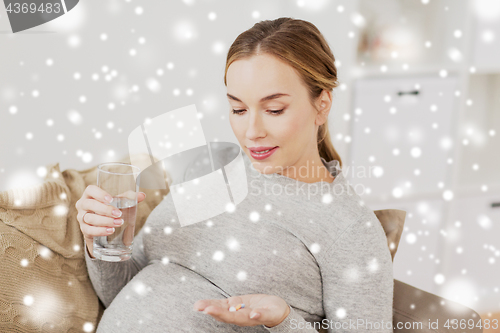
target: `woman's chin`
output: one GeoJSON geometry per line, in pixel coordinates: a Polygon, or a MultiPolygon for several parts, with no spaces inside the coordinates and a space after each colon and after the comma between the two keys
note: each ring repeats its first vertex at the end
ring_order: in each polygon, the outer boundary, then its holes
{"type": "Polygon", "coordinates": [[[276,168],[273,164],[257,161],[259,162],[254,162],[254,168],[260,172],[262,174],[272,174],[276,173],[279,168],[276,168]]]}

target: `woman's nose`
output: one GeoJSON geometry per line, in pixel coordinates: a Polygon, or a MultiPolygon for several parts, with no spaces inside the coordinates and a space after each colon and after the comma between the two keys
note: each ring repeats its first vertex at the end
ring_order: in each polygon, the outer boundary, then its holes
{"type": "Polygon", "coordinates": [[[265,136],[265,130],[262,118],[261,117],[257,112],[250,112],[249,114],[246,133],[247,138],[251,140],[261,137],[265,136]]]}

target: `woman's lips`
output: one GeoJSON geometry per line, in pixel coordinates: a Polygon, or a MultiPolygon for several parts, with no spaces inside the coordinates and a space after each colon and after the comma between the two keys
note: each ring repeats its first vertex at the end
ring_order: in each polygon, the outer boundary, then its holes
{"type": "Polygon", "coordinates": [[[266,153],[262,154],[260,154],[254,153],[251,149],[250,152],[251,155],[254,159],[261,160],[265,159],[271,156],[279,147],[274,147],[266,153]]]}

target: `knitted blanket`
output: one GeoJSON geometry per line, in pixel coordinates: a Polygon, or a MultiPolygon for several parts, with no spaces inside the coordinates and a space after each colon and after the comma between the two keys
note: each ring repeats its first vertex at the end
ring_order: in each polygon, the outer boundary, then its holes
{"type": "MultiPolygon", "coordinates": [[[[83,236],[76,218],[77,212],[75,205],[88,185],[96,185],[97,165],[82,171],[71,169],[60,172],[59,162],[45,166],[48,171],[43,183],[29,188],[11,189],[0,193],[0,332],[72,332],[93,331],[101,318],[104,308],[94,291],[89,279],[85,262],[83,236]]],[[[151,211],[162,201],[168,190],[141,189],[148,196],[138,206],[135,234],[139,232],[151,211]]],[[[130,163],[130,159],[126,157],[119,161],[130,163]]],[[[145,159],[150,160],[148,155],[140,155],[145,159]]]]}

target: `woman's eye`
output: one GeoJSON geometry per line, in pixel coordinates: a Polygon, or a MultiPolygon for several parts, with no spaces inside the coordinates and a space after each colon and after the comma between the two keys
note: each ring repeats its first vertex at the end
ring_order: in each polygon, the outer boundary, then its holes
{"type": "MultiPolygon", "coordinates": [[[[284,109],[280,109],[282,110],[268,110],[269,112],[270,113],[274,115],[278,115],[282,113],[284,109]]],[[[240,114],[245,111],[245,109],[239,110],[232,109],[232,113],[235,114],[240,114]]]]}
{"type": "Polygon", "coordinates": [[[270,110],[268,111],[274,115],[277,115],[282,113],[284,109],[280,109],[282,110],[270,110]]]}

